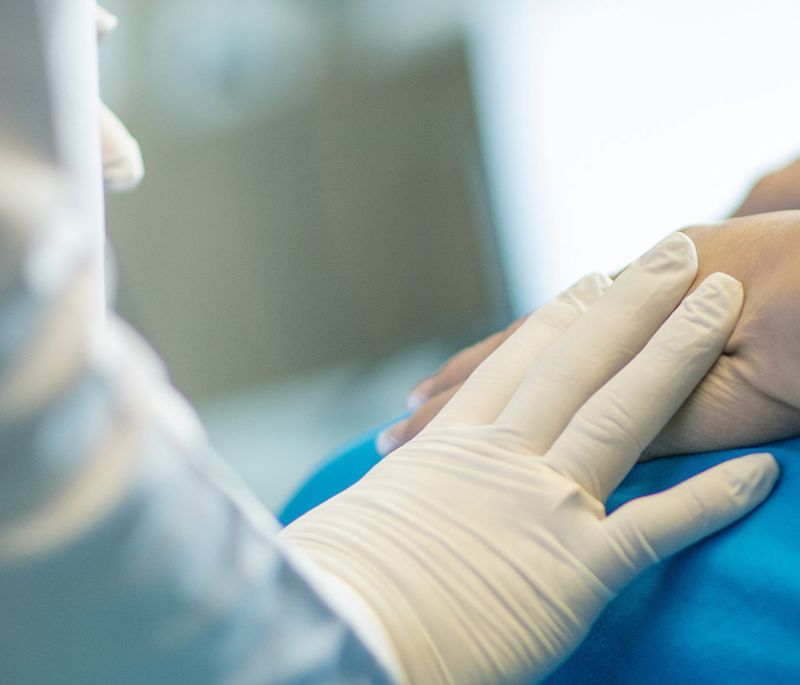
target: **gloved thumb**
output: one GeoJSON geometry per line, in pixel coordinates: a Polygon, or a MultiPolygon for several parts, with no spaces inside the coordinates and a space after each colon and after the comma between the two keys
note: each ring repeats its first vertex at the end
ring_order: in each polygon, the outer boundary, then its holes
{"type": "Polygon", "coordinates": [[[771,454],[753,454],[724,462],[693,477],[663,492],[634,500],[623,506],[608,517],[604,523],[612,546],[623,558],[626,577],[619,578],[619,589],[648,567],[733,523],[757,507],[773,489],[780,472],[777,462],[771,454]]]}

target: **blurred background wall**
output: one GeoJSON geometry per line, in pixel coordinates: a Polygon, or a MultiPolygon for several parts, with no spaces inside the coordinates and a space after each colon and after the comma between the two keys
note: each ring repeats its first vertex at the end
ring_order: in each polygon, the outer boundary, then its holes
{"type": "Polygon", "coordinates": [[[135,194],[108,200],[109,231],[118,256],[119,308],[163,355],[179,388],[198,404],[219,447],[272,504],[281,498],[291,481],[342,440],[403,410],[403,396],[416,377],[432,371],[449,349],[502,323],[508,317],[507,298],[494,244],[466,45],[457,3],[318,2],[255,0],[118,0],[107,4],[121,19],[119,30],[104,44],[102,80],[105,95],[141,142],[147,167],[147,180],[135,194]]]}
{"type": "Polygon", "coordinates": [[[800,6],[792,0],[649,3],[572,0],[108,0],[122,23],[102,48],[104,94],[142,143],[148,175],[139,192],[108,200],[109,230],[118,255],[120,309],[164,355],[176,383],[198,405],[219,448],[271,506],[276,506],[320,459],[340,442],[402,411],[405,391],[463,343],[481,336],[537,304],[587,270],[618,268],[668,231],[690,222],[722,218],[758,174],[800,151],[800,102],[795,74],[800,63],[800,6]]]}
{"type": "Polygon", "coordinates": [[[175,2],[138,0],[115,8],[123,13],[126,53],[106,67],[106,82],[117,82],[116,67],[130,74],[119,88],[118,104],[145,149],[148,179],[137,195],[109,202],[109,227],[120,257],[122,307],[163,352],[180,387],[196,400],[351,358],[377,357],[430,336],[484,327],[502,310],[503,293],[493,288],[495,262],[485,248],[490,231],[470,81],[463,41],[450,28],[421,45],[399,46],[397,55],[387,46],[375,45],[356,8],[345,3],[175,2]]]}

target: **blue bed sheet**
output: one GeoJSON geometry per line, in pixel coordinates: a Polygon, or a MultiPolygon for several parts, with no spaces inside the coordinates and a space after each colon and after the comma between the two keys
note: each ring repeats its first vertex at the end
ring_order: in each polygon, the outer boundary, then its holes
{"type": "MultiPolygon", "coordinates": [[[[749,517],[700,544],[649,570],[618,596],[598,620],[584,643],[547,681],[549,685],[672,683],[800,683],[800,438],[760,447],[662,459],[638,465],[613,495],[608,505],[611,510],[636,497],[662,490],[728,458],[756,451],[771,451],[781,463],[782,476],[772,497],[749,517]]],[[[285,524],[358,480],[380,458],[374,450],[375,430],[332,457],[301,487],[279,517],[285,524]]]]}

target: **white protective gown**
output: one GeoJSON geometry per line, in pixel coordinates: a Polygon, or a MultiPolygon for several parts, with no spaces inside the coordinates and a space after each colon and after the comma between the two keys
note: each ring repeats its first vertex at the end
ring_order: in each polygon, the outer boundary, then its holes
{"type": "Polygon", "coordinates": [[[275,541],[277,525],[214,456],[191,410],[172,388],[153,353],[113,314],[104,314],[102,278],[103,223],[93,2],[89,0],[13,0],[3,4],[0,31],[0,425],[0,682],[17,684],[306,683],[385,682],[384,672],[350,627],[329,608],[329,602],[305,578],[312,574],[275,541]]]}

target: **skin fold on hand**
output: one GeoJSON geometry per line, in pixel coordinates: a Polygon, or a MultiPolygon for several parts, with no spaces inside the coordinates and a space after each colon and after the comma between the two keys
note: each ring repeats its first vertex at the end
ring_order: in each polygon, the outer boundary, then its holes
{"type": "MultiPolygon", "coordinates": [[[[692,289],[711,273],[722,270],[744,283],[745,299],[742,314],[723,355],[694,392],[664,429],[645,451],[644,458],[753,445],[800,434],[800,245],[800,211],[786,211],[732,219],[718,224],[695,226],[684,229],[697,246],[699,271],[692,289]]],[[[415,411],[409,420],[395,427],[378,444],[386,451],[408,440],[416,434],[436,415],[470,373],[521,324],[518,320],[508,328],[457,354],[436,374],[419,385],[412,394],[410,402],[415,411]]]]}

